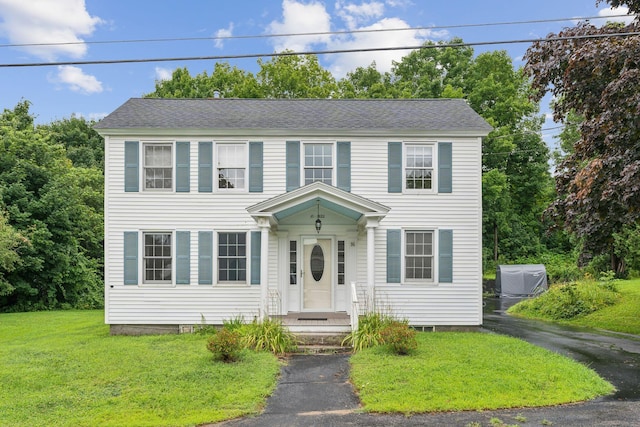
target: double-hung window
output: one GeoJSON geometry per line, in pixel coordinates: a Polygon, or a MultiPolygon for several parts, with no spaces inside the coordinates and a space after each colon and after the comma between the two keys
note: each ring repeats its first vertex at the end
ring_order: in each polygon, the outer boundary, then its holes
{"type": "Polygon", "coordinates": [[[218,282],[223,283],[246,283],[247,279],[247,233],[222,232],[218,234],[218,282]]]}
{"type": "Polygon", "coordinates": [[[332,186],[333,166],[333,144],[321,143],[308,143],[304,145],[304,185],[319,181],[332,186]]]}
{"type": "Polygon", "coordinates": [[[144,250],[144,283],[172,283],[172,233],[168,232],[146,232],[143,234],[144,250]]]}
{"type": "Polygon", "coordinates": [[[217,159],[218,189],[246,189],[246,171],[247,157],[245,144],[231,143],[221,143],[217,145],[217,159]]]}
{"type": "Polygon", "coordinates": [[[434,277],[434,231],[405,231],[405,280],[408,282],[417,282],[432,281],[434,277]]]}
{"type": "Polygon", "coordinates": [[[144,186],[145,190],[171,190],[173,187],[173,158],[172,151],[174,146],[170,143],[148,143],[143,145],[144,149],[144,186]]]}
{"type": "Polygon", "coordinates": [[[433,184],[434,165],[433,162],[433,146],[424,144],[407,144],[405,152],[405,189],[433,189],[433,184]]]}

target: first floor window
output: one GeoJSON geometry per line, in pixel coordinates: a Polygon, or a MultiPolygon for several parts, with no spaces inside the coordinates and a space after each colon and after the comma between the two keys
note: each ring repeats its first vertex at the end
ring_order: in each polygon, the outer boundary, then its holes
{"type": "Polygon", "coordinates": [[[144,283],[171,283],[172,279],[172,234],[164,232],[155,232],[151,233],[144,233],[144,283]]]}
{"type": "Polygon", "coordinates": [[[150,190],[168,190],[172,189],[172,178],[173,170],[172,166],[173,162],[172,157],[172,144],[144,144],[144,169],[145,189],[150,190]]]}
{"type": "Polygon", "coordinates": [[[332,144],[305,144],[304,149],[304,179],[305,185],[312,183],[316,181],[320,181],[328,185],[332,185],[333,164],[332,157],[332,144]]]}
{"type": "Polygon", "coordinates": [[[245,189],[245,173],[247,160],[246,153],[246,146],[243,144],[217,144],[218,183],[218,189],[245,189]]]}
{"type": "Polygon", "coordinates": [[[408,281],[418,281],[433,280],[433,269],[434,265],[433,246],[433,231],[405,231],[405,279],[408,281]]]}
{"type": "Polygon", "coordinates": [[[338,258],[337,262],[338,270],[338,285],[345,285],[345,241],[339,239],[338,244],[338,249],[337,254],[338,258]]]}
{"type": "Polygon", "coordinates": [[[246,253],[246,233],[218,233],[218,282],[237,282],[246,283],[247,266],[246,253]]]}
{"type": "Polygon", "coordinates": [[[405,181],[406,189],[432,189],[433,164],[433,147],[429,145],[406,145],[405,172],[405,181]]]}

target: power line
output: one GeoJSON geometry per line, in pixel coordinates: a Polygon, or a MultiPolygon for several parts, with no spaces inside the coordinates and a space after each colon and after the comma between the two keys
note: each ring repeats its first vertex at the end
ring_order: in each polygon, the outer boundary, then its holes
{"type": "Polygon", "coordinates": [[[0,68],[35,67],[77,65],[101,65],[131,63],[170,62],[181,62],[203,60],[211,60],[215,61],[270,57],[309,55],[327,55],[332,54],[355,53],[406,50],[456,48],[478,46],[512,44],[576,40],[599,39],[614,37],[620,37],[639,36],[640,32],[627,32],[623,33],[585,35],[544,38],[475,42],[432,44],[427,44],[416,46],[382,47],[349,49],[340,49],[317,51],[292,52],[292,51],[265,53],[255,53],[231,55],[196,56],[131,59],[97,60],[81,61],[66,61],[31,63],[10,63],[0,64],[0,68]]]}
{"type": "Polygon", "coordinates": [[[0,48],[9,47],[31,47],[106,44],[144,43],[161,42],[194,41],[203,41],[270,38],[314,36],[388,32],[411,31],[434,30],[464,28],[471,28],[495,26],[516,25],[570,21],[584,21],[594,19],[605,19],[623,17],[628,17],[631,15],[621,14],[604,17],[597,16],[566,18],[559,18],[521,21],[510,21],[490,23],[464,24],[445,25],[441,26],[374,29],[351,30],[301,33],[287,33],[252,35],[220,36],[143,39],[108,40],[104,41],[85,41],[63,42],[33,43],[0,44],[0,48]]]}

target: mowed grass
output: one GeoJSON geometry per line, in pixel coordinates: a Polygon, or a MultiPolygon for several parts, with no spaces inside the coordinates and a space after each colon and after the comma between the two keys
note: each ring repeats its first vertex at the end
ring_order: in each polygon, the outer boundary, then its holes
{"type": "Polygon", "coordinates": [[[614,392],[614,387],[588,368],[565,357],[514,338],[485,333],[418,333],[418,350],[411,356],[394,356],[383,347],[375,347],[364,350],[351,357],[351,378],[366,411],[387,413],[396,412],[408,414],[426,412],[494,409],[505,408],[546,406],[588,400],[614,392]]]}
{"type": "Polygon", "coordinates": [[[109,335],[108,326],[103,325],[103,311],[58,312],[0,314],[0,426],[186,426],[218,421],[260,412],[266,398],[275,388],[280,363],[272,354],[246,351],[241,361],[233,364],[215,363],[206,348],[206,337],[198,335],[168,335],[133,337],[109,335]]]}

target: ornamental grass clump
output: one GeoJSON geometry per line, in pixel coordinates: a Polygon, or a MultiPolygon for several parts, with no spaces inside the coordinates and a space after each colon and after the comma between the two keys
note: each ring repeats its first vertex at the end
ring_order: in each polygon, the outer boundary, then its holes
{"type": "Polygon", "coordinates": [[[240,359],[241,353],[244,348],[241,334],[237,331],[223,328],[210,337],[207,342],[207,349],[213,353],[215,359],[228,363],[236,362],[240,359]]]}
{"type": "Polygon", "coordinates": [[[383,344],[381,333],[383,329],[394,322],[399,322],[390,315],[378,312],[371,312],[359,317],[358,329],[346,336],[342,342],[343,346],[347,344],[351,346],[355,352],[366,348],[383,344]]]}
{"type": "Polygon", "coordinates": [[[277,355],[280,355],[297,350],[297,344],[294,336],[281,322],[269,319],[265,319],[261,321],[255,320],[251,323],[245,325],[239,329],[243,337],[243,341],[247,347],[259,351],[269,351],[277,355]]]}

